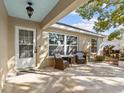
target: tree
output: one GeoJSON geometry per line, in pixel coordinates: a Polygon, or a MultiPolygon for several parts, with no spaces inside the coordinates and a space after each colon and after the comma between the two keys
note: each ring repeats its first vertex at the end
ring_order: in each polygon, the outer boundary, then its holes
{"type": "Polygon", "coordinates": [[[123,38],[122,34],[124,33],[124,29],[119,29],[117,30],[116,30],[108,36],[108,40],[110,41],[114,39],[122,39],[123,38]]]}
{"type": "Polygon", "coordinates": [[[95,23],[94,30],[95,28],[96,32],[103,32],[107,30],[108,30],[113,27],[114,28],[116,28],[121,25],[124,25],[124,0],[89,0],[89,2],[77,9],[77,11],[82,18],[85,19],[89,20],[93,18],[95,16],[97,16],[97,21],[95,23]]]}

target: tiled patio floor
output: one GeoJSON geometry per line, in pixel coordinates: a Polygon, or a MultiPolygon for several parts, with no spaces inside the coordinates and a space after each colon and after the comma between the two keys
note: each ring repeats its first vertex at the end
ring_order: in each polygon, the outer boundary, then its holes
{"type": "Polygon", "coordinates": [[[124,93],[124,69],[108,65],[104,63],[100,64],[96,64],[80,65],[73,65],[72,67],[65,69],[67,70],[62,71],[51,68],[47,68],[40,70],[42,71],[37,71],[34,73],[24,73],[21,75],[13,77],[8,78],[7,81],[6,86],[5,93],[124,93]]]}

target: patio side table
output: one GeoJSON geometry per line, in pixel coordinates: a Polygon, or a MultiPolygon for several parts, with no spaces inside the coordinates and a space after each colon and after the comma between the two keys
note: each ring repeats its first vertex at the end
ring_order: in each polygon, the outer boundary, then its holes
{"type": "Polygon", "coordinates": [[[73,55],[63,55],[62,58],[68,61],[71,65],[71,67],[73,62],[72,61],[74,57],[73,55]]]}

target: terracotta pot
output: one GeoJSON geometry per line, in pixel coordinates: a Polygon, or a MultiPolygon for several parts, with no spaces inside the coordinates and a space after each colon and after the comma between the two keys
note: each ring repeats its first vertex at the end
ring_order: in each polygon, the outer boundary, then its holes
{"type": "Polygon", "coordinates": [[[108,61],[108,63],[114,65],[118,65],[118,59],[112,58],[112,59],[108,61]]]}

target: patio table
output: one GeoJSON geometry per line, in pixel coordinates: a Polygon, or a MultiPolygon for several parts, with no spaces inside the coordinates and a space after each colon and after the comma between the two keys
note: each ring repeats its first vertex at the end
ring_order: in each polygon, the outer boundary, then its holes
{"type": "Polygon", "coordinates": [[[71,67],[73,62],[72,61],[75,56],[73,55],[62,55],[62,58],[68,61],[69,61],[69,62],[71,65],[71,67]]]}

